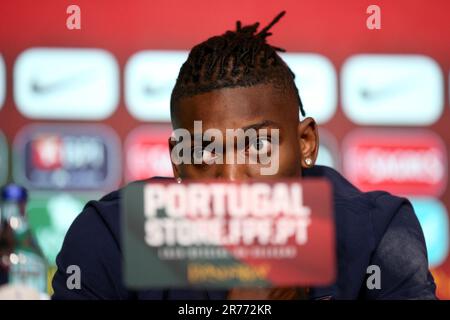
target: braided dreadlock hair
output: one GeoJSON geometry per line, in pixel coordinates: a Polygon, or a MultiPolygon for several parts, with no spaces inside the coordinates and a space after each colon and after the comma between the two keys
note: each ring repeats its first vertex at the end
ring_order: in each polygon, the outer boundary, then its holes
{"type": "Polygon", "coordinates": [[[176,101],[182,98],[211,91],[215,89],[252,86],[258,84],[271,84],[278,89],[292,89],[296,96],[301,114],[305,116],[303,106],[296,86],[294,81],[295,75],[277,53],[286,50],[267,44],[266,39],[273,33],[267,32],[284,16],[285,10],[276,16],[267,26],[257,33],[259,22],[246,26],[242,26],[240,21],[236,21],[236,31],[228,31],[222,35],[212,37],[192,48],[187,60],[181,67],[171,98],[171,114],[173,118],[176,101]]]}

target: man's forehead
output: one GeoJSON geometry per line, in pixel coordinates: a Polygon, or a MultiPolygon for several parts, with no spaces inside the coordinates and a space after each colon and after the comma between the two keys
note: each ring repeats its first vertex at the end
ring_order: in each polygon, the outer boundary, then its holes
{"type": "Polygon", "coordinates": [[[279,92],[273,89],[271,85],[263,84],[250,87],[225,88],[181,99],[178,106],[176,113],[178,127],[182,127],[192,131],[194,127],[194,121],[202,121],[203,129],[216,128],[220,130],[228,128],[233,129],[243,128],[264,122],[265,126],[279,126],[285,122],[287,114],[286,110],[289,108],[286,104],[294,102],[285,100],[279,92]]]}

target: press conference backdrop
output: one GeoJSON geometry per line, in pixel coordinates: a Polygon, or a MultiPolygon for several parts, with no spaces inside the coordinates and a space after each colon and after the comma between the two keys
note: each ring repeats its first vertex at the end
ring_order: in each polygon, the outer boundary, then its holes
{"type": "Polygon", "coordinates": [[[314,117],[320,125],[320,149],[318,163],[335,167],[362,190],[383,189],[409,198],[412,202],[425,234],[430,266],[437,282],[439,298],[450,299],[449,217],[450,197],[448,166],[450,139],[450,25],[448,1],[413,0],[375,1],[381,10],[381,30],[367,29],[367,7],[374,3],[364,0],[332,1],[206,1],[162,1],[80,1],[1,1],[0,8],[0,184],[13,181],[26,186],[30,191],[28,213],[35,234],[49,261],[53,265],[66,231],[85,203],[134,180],[155,176],[172,176],[167,140],[171,130],[169,122],[169,97],[180,67],[192,45],[233,28],[236,20],[267,23],[281,10],[287,10],[287,15],[274,27],[270,42],[288,51],[283,56],[296,75],[296,81],[308,116],[314,117]],[[67,7],[72,4],[80,6],[81,30],[69,30],[66,25],[67,7]]]}

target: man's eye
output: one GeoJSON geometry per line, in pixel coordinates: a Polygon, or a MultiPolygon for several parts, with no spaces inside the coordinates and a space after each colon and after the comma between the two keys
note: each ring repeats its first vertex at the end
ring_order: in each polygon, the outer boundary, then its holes
{"type": "Polygon", "coordinates": [[[248,150],[250,155],[255,155],[266,154],[270,152],[271,148],[271,143],[269,139],[265,137],[263,138],[257,138],[249,142],[249,146],[248,150]]]}
{"type": "Polygon", "coordinates": [[[201,147],[195,147],[197,148],[193,148],[193,153],[192,153],[194,161],[194,163],[199,163],[197,164],[204,163],[209,164],[213,163],[217,156],[214,152],[210,151],[211,150],[204,149],[201,147]]]}
{"type": "Polygon", "coordinates": [[[202,161],[203,153],[203,149],[200,147],[195,147],[193,148],[192,149],[192,153],[193,163],[200,163],[202,161]]]}
{"type": "Polygon", "coordinates": [[[203,152],[203,162],[207,164],[211,164],[214,163],[214,162],[217,157],[217,155],[209,150],[204,149],[203,152]]]}

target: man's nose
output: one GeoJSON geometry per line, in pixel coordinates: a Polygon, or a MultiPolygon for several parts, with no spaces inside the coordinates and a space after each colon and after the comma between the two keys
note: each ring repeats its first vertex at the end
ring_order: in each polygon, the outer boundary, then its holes
{"type": "Polygon", "coordinates": [[[249,178],[246,168],[245,164],[222,164],[219,169],[217,173],[217,178],[221,178],[228,181],[232,181],[245,180],[249,178]]]}

